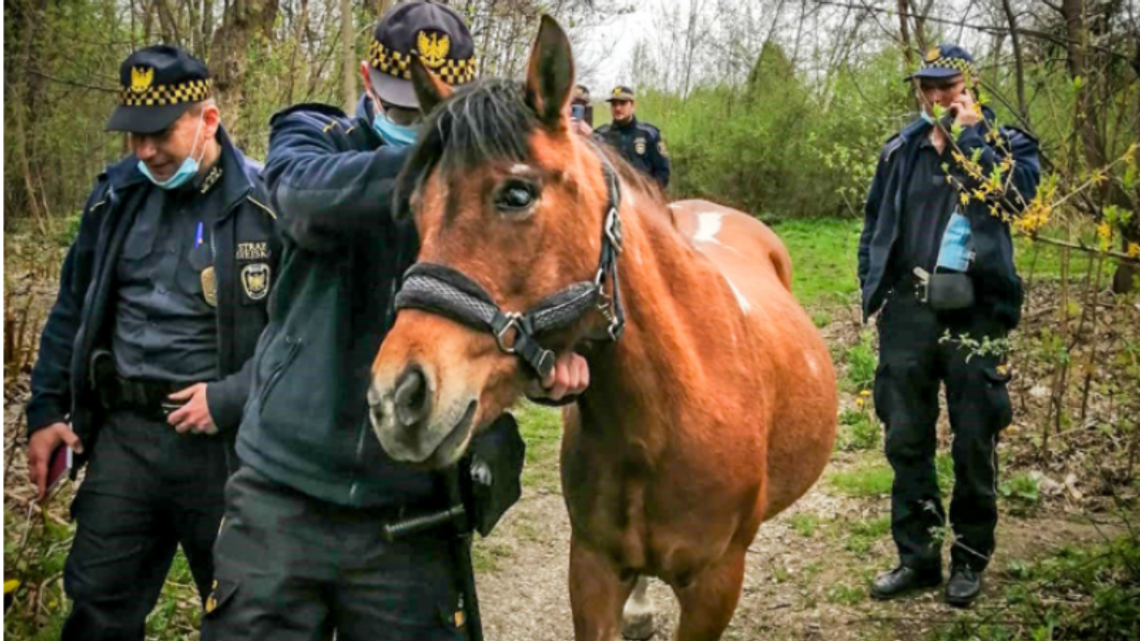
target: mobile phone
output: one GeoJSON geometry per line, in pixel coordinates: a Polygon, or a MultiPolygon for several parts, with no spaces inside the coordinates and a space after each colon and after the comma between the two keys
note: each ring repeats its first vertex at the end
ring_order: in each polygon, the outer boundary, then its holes
{"type": "Polygon", "coordinates": [[[586,115],[586,109],[585,105],[579,104],[572,104],[571,109],[571,118],[578,120],[584,120],[586,115]]]}
{"type": "Polygon", "coordinates": [[[67,474],[73,466],[73,453],[70,447],[63,443],[58,446],[54,451],[49,461],[45,497],[51,494],[52,491],[67,474]]]}
{"type": "Polygon", "coordinates": [[[952,106],[946,109],[942,117],[939,121],[941,126],[947,131],[951,131],[953,125],[956,119],[958,111],[957,108],[952,106]]]}

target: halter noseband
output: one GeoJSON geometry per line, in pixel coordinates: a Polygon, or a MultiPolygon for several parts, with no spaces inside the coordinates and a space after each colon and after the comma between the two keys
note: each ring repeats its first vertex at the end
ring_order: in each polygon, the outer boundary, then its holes
{"type": "Polygon", "coordinates": [[[412,308],[443,316],[494,336],[501,351],[516,356],[528,364],[540,377],[545,378],[554,367],[555,354],[541,345],[537,339],[541,334],[568,326],[579,319],[592,307],[596,308],[608,322],[607,331],[611,340],[616,342],[623,332],[625,319],[621,303],[617,259],[622,249],[621,221],[618,210],[620,199],[619,183],[611,165],[603,157],[602,164],[608,192],[607,212],[604,219],[598,268],[594,280],[577,282],[545,298],[525,312],[504,311],[484,288],[461,272],[448,266],[434,263],[417,263],[406,271],[404,282],[395,299],[395,310],[412,308]],[[610,280],[612,295],[605,292],[606,280],[610,280]]]}

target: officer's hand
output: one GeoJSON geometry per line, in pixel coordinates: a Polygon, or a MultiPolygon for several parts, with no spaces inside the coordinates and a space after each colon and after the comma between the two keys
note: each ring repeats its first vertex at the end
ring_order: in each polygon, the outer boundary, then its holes
{"type": "Polygon", "coordinates": [[[582,393],[589,386],[589,367],[585,358],[574,352],[567,352],[558,357],[554,367],[549,375],[541,381],[541,389],[535,389],[535,385],[531,385],[528,395],[534,397],[545,397],[557,401],[568,395],[574,395],[582,393]]]}
{"type": "Polygon", "coordinates": [[[955,123],[963,127],[970,127],[978,124],[981,118],[980,110],[970,91],[964,90],[951,104],[952,108],[956,109],[955,123]]]}
{"type": "Polygon", "coordinates": [[[176,431],[181,434],[189,432],[212,435],[217,434],[218,430],[209,412],[207,401],[207,383],[198,383],[169,395],[170,400],[185,403],[182,407],[172,412],[168,417],[168,423],[175,427],[176,431]]]}
{"type": "Polygon", "coordinates": [[[42,501],[46,493],[46,488],[48,469],[52,455],[60,444],[65,444],[78,454],[83,453],[83,446],[78,436],[71,430],[67,424],[61,422],[52,424],[33,433],[30,438],[28,450],[28,465],[30,481],[37,489],[37,499],[42,501]]]}
{"type": "Polygon", "coordinates": [[[577,119],[572,119],[570,129],[579,134],[585,136],[590,136],[593,132],[591,126],[583,120],[577,119]]]}

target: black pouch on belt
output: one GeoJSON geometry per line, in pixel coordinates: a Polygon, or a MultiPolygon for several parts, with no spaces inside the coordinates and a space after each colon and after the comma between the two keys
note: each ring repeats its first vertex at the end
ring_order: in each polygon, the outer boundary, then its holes
{"type": "Polygon", "coordinates": [[[525,457],[525,444],[519,432],[518,425],[512,414],[503,414],[474,439],[462,463],[468,474],[461,474],[473,528],[483,536],[487,536],[505,513],[521,497],[521,478],[525,457]]]}
{"type": "Polygon", "coordinates": [[[120,399],[120,394],[114,357],[110,350],[103,348],[93,350],[89,363],[89,385],[96,395],[103,409],[112,409],[118,406],[120,399]]]}
{"type": "Polygon", "coordinates": [[[974,286],[971,277],[967,274],[959,272],[931,273],[926,284],[925,300],[934,311],[950,311],[962,309],[973,306],[975,302],[974,286]]]}

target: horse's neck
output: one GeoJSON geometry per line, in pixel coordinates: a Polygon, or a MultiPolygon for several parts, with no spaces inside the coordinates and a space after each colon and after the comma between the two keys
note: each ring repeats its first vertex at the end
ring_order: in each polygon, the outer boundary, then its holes
{"type": "Polygon", "coordinates": [[[645,417],[647,412],[664,417],[676,416],[687,394],[699,393],[708,363],[702,361],[702,334],[716,332],[725,319],[706,312],[701,303],[709,299],[710,291],[724,286],[707,261],[693,259],[693,249],[673,226],[668,210],[644,196],[634,200],[643,207],[636,211],[622,210],[624,249],[618,261],[621,284],[621,300],[626,316],[625,332],[617,343],[606,347],[591,361],[591,383],[582,407],[584,423],[618,421],[631,430],[644,429],[652,420],[638,426],[623,418],[645,417]]]}

